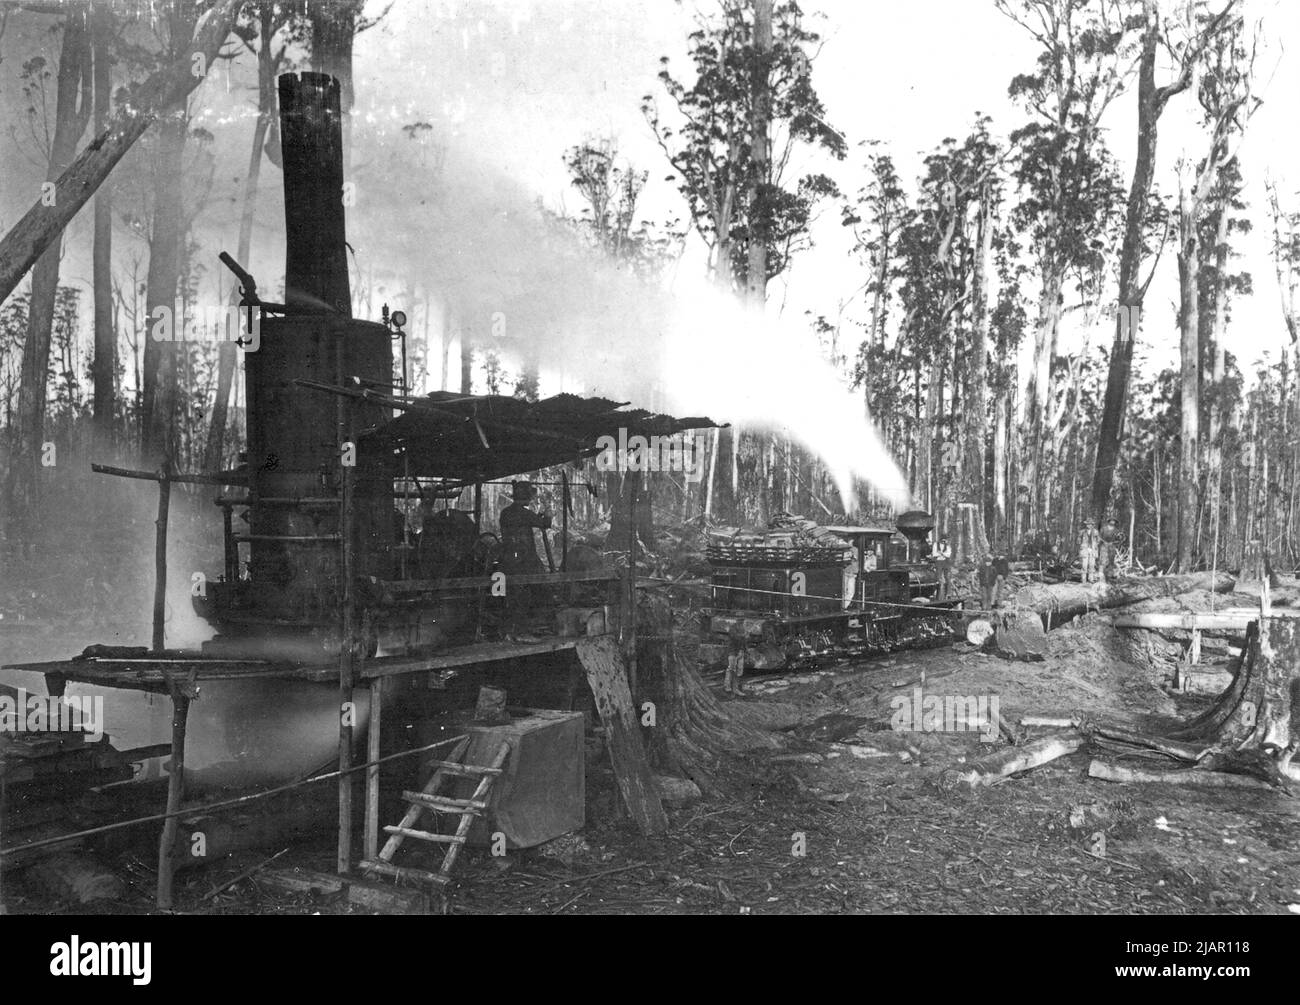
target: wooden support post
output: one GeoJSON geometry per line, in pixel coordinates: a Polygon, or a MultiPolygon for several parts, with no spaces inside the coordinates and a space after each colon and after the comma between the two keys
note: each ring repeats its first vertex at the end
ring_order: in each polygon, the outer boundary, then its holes
{"type": "Polygon", "coordinates": [[[167,539],[170,499],[170,461],[164,460],[158,479],[159,498],[156,525],[155,566],[155,586],[151,648],[155,652],[163,652],[165,637],[165,615],[167,568],[167,539]]]}
{"type": "MultiPolygon", "coordinates": [[[[561,572],[567,571],[567,556],[569,536],[568,529],[568,521],[571,498],[570,485],[567,472],[562,472],[561,513],[561,558],[559,568],[561,572]]],[[[567,594],[572,597],[573,591],[571,587],[567,594]]]]}
{"type": "MultiPolygon", "coordinates": [[[[7,802],[7,787],[6,783],[7,775],[6,755],[0,751],[0,847],[3,846],[4,823],[8,809],[7,802]]],[[[2,868],[0,868],[0,917],[7,913],[4,901],[3,892],[2,868]]]]}
{"type": "MultiPolygon", "coordinates": [[[[341,641],[339,656],[338,823],[336,869],[341,876],[351,871],[353,793],[352,752],[355,706],[354,702],[355,662],[357,649],[354,570],[356,531],[355,496],[355,464],[341,463],[340,517],[341,641]]],[[[351,445],[353,462],[356,448],[353,399],[339,396],[337,408],[337,421],[340,441],[351,445]]],[[[339,386],[343,385],[345,344],[341,333],[335,340],[339,386]]]]}
{"type": "Polygon", "coordinates": [[[614,639],[608,636],[579,639],[576,649],[594,696],[598,714],[607,731],[607,739],[616,780],[629,814],[643,834],[651,837],[667,830],[667,819],[642,740],[638,718],[619,648],[614,639]]]}
{"type": "Polygon", "coordinates": [[[222,506],[223,516],[223,536],[224,568],[227,583],[235,583],[238,579],[238,545],[234,540],[232,506],[228,504],[222,506]]]}
{"type": "Polygon", "coordinates": [[[367,740],[367,759],[365,803],[365,858],[373,862],[378,855],[380,778],[378,761],[381,755],[381,725],[384,677],[375,677],[369,683],[370,704],[367,740]]]}
{"type": "Polygon", "coordinates": [[[190,698],[185,686],[169,680],[168,685],[173,705],[171,755],[166,811],[169,815],[164,822],[159,848],[159,859],[156,900],[159,910],[170,910],[173,905],[173,887],[178,820],[175,814],[180,811],[184,797],[185,780],[184,773],[184,758],[188,713],[190,698]]]}
{"type": "Polygon", "coordinates": [[[632,696],[637,693],[636,629],[637,625],[636,603],[637,599],[636,589],[637,514],[637,502],[641,484],[641,476],[639,472],[633,472],[626,475],[630,480],[627,486],[628,508],[628,534],[629,538],[627,615],[624,640],[625,651],[628,655],[628,681],[632,696]]]}

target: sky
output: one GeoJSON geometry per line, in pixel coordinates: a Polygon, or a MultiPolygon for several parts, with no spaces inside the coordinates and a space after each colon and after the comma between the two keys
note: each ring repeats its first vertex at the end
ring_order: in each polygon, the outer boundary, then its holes
{"type": "MultiPolygon", "coordinates": [[[[661,55],[685,70],[686,34],[707,2],[660,0],[395,0],[378,24],[358,37],[355,51],[356,127],[351,158],[360,198],[349,219],[349,236],[393,275],[388,293],[405,284],[436,285],[440,236],[419,228],[420,194],[430,194],[435,182],[406,160],[401,125],[427,120],[452,133],[453,148],[471,153],[476,179],[520,205],[532,200],[572,212],[579,205],[561,160],[565,151],[588,136],[614,135],[624,156],[651,176],[641,208],[652,219],[686,215],[640,107],[643,95],[664,93],[656,78],[661,55]],[[394,194],[410,203],[410,219],[368,209],[394,194]]],[[[992,116],[994,133],[1004,135],[1024,120],[1005,93],[1011,75],[1031,68],[1036,49],[1026,33],[984,0],[823,0],[804,5],[825,41],[812,68],[830,123],[847,136],[852,152],[843,163],[810,155],[794,161],[793,170],[826,169],[846,192],[856,192],[864,178],[863,140],[881,141],[910,187],[926,153],[946,136],[962,137],[979,111],[992,116]]],[[[1262,19],[1264,47],[1259,60],[1264,105],[1252,121],[1241,151],[1254,231],[1242,240],[1240,266],[1254,274],[1255,292],[1232,306],[1231,343],[1246,366],[1266,352],[1275,359],[1285,338],[1268,246],[1270,232],[1263,185],[1271,177],[1293,207],[1300,208],[1295,136],[1300,86],[1293,41],[1300,40],[1300,5],[1280,0],[1244,0],[1249,20],[1262,19]]],[[[234,207],[252,119],[252,59],[246,52],[219,66],[201,89],[198,121],[217,135],[214,195],[201,224],[208,242],[231,248],[237,223],[234,207]]],[[[805,310],[852,320],[863,306],[852,298],[864,281],[835,207],[827,205],[813,226],[814,244],[770,290],[769,309],[802,330],[805,310]]],[[[1176,365],[1176,265],[1167,248],[1148,294],[1141,345],[1152,369],[1176,365]]],[[[1162,119],[1156,184],[1175,192],[1178,159],[1199,156],[1203,137],[1190,94],[1175,97],[1162,119]]],[[[21,14],[0,42],[0,100],[13,113],[22,58],[42,47],[53,57],[51,37],[34,27],[50,20],[21,14]]],[[[0,227],[10,226],[29,203],[37,177],[14,136],[0,134],[0,227]]],[[[1102,124],[1127,186],[1135,131],[1136,94],[1119,98],[1102,124]]],[[[275,245],[280,197],[270,184],[260,206],[270,225],[260,236],[253,255],[266,272],[283,257],[275,245]]],[[[75,283],[88,279],[89,211],[70,228],[64,274],[75,283]]],[[[701,245],[693,241],[677,268],[673,281],[687,287],[704,271],[701,245]]],[[[1061,351],[1074,351],[1088,334],[1069,321],[1062,333],[1061,351]]],[[[477,242],[471,229],[449,235],[464,248],[477,242]]],[[[1109,319],[1091,336],[1091,345],[1109,341],[1109,319]]],[[[387,3],[371,0],[366,11],[377,14],[387,3]]]]}
{"type": "MultiPolygon", "coordinates": [[[[514,178],[552,205],[576,205],[561,163],[562,152],[585,134],[614,135],[628,160],[650,170],[651,184],[642,204],[651,216],[683,212],[673,186],[664,180],[664,160],[639,110],[642,94],[663,95],[655,76],[662,54],[685,68],[684,37],[695,14],[710,4],[624,1],[593,5],[557,0],[488,4],[482,35],[463,39],[470,67],[462,112],[477,120],[492,157],[514,178]],[[508,52],[506,78],[493,74],[493,54],[508,52]]],[[[915,0],[906,4],[876,0],[825,0],[804,5],[825,42],[814,63],[814,82],[827,108],[827,120],[849,138],[854,150],[844,162],[805,158],[802,166],[828,169],[846,193],[856,191],[863,178],[862,140],[879,140],[894,157],[904,180],[913,181],[924,157],[944,136],[962,137],[980,111],[993,117],[993,131],[1004,136],[1024,120],[1006,94],[1011,75],[1031,69],[1037,49],[1025,31],[983,0],[915,0]]],[[[1279,0],[1245,0],[1246,19],[1263,25],[1259,90],[1264,100],[1240,149],[1254,231],[1240,239],[1240,266],[1253,274],[1256,292],[1232,305],[1233,348],[1246,365],[1266,352],[1276,359],[1284,334],[1269,248],[1270,232],[1263,181],[1271,177],[1300,209],[1294,124],[1300,116],[1300,5],[1279,0]]],[[[833,207],[825,207],[814,229],[816,244],[771,291],[772,308],[797,315],[808,309],[831,315],[863,282],[833,207]]],[[[398,0],[385,22],[358,40],[358,61],[371,68],[375,95],[391,80],[419,70],[384,58],[389,46],[436,28],[448,4],[398,0]]],[[[1177,364],[1176,262],[1167,248],[1148,293],[1143,339],[1153,368],[1177,364]]],[[[1194,99],[1186,92],[1173,99],[1161,121],[1156,185],[1169,194],[1177,191],[1177,162],[1202,156],[1203,134],[1194,99]]],[[[1102,124],[1128,187],[1136,128],[1136,90],[1120,97],[1102,124]]],[[[1062,333],[1062,351],[1075,350],[1086,334],[1068,323],[1062,333]]],[[[684,260],[682,269],[703,267],[698,246],[684,260]]],[[[1161,66],[1159,81],[1168,80],[1169,68],[1161,66]]]]}

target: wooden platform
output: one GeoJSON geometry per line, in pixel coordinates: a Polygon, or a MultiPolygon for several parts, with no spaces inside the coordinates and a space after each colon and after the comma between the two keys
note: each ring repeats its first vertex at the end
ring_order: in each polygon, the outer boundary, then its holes
{"type": "MultiPolygon", "coordinates": [[[[306,665],[242,659],[220,659],[169,653],[164,656],[149,654],[138,657],[98,657],[6,665],[4,669],[36,672],[68,682],[167,694],[169,680],[202,682],[278,679],[338,684],[339,670],[337,658],[325,663],[306,665]]],[[[448,669],[572,650],[579,639],[555,637],[528,643],[500,641],[483,642],[460,646],[436,654],[371,658],[359,664],[360,680],[448,669]]]]}
{"type": "MultiPolygon", "coordinates": [[[[1211,612],[1149,612],[1138,614],[1115,615],[1110,622],[1116,628],[1231,630],[1244,631],[1251,622],[1260,621],[1261,613],[1257,608],[1226,608],[1211,612]]],[[[1272,608],[1266,617],[1273,618],[1300,618],[1300,610],[1288,608],[1272,608]]]]}

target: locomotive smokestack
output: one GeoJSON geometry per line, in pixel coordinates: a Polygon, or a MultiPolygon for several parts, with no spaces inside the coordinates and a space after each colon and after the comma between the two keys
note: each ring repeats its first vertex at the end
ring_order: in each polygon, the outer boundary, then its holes
{"type": "Polygon", "coordinates": [[[330,306],[346,317],[351,317],[343,190],[342,122],[339,80],[324,73],[283,74],[278,81],[287,240],[286,265],[286,304],[309,309],[330,306]]]}

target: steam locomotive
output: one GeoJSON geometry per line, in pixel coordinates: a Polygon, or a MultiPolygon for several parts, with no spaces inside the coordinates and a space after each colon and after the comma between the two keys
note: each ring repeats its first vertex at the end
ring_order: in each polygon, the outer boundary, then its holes
{"type": "Polygon", "coordinates": [[[704,666],[714,668],[738,657],[746,669],[769,671],[805,666],[838,656],[872,654],[952,638],[962,601],[954,598],[939,599],[939,575],[927,558],[934,518],[923,511],[911,511],[890,522],[822,526],[781,513],[766,531],[757,532],[726,528],[713,532],[705,554],[711,568],[706,631],[699,650],[704,666]]]}

